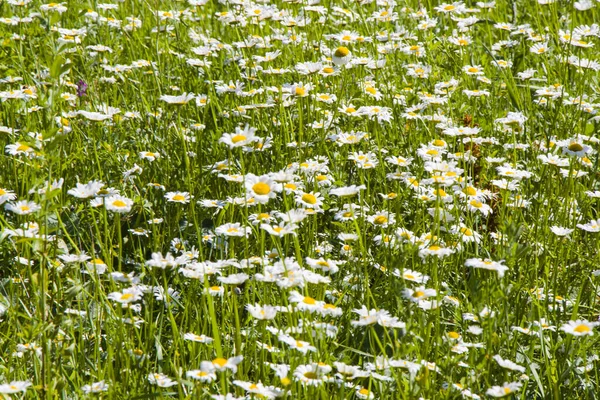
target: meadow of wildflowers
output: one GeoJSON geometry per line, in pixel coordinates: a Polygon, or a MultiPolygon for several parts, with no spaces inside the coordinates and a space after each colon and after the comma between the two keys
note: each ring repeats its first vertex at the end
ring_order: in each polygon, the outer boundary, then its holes
{"type": "Polygon", "coordinates": [[[430,0],[115,0],[111,3],[77,1],[43,4],[37,0],[3,0],[0,9],[0,221],[0,398],[206,399],[490,399],[595,399],[599,397],[600,229],[600,84],[600,3],[594,0],[527,0],[441,3],[430,0]]]}

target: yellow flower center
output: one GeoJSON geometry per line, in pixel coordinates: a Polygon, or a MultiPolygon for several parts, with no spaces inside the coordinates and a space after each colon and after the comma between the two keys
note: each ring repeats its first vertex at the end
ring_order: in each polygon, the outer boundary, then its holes
{"type": "Polygon", "coordinates": [[[318,376],[315,372],[309,371],[304,373],[304,377],[308,379],[317,379],[318,377],[318,376]]]}
{"type": "Polygon", "coordinates": [[[463,189],[463,193],[464,193],[470,196],[475,196],[477,193],[476,189],[470,186],[463,189]]]}
{"type": "Polygon", "coordinates": [[[463,228],[460,228],[460,232],[466,236],[473,236],[473,231],[465,227],[461,227],[463,228]]]}
{"type": "Polygon", "coordinates": [[[479,201],[475,200],[471,200],[473,201],[470,201],[470,205],[476,208],[481,208],[483,205],[483,203],[479,201]]]}
{"type": "Polygon", "coordinates": [[[227,364],[227,360],[223,358],[217,358],[213,360],[212,363],[217,365],[221,367],[221,368],[225,366],[227,364]]]}
{"type": "Polygon", "coordinates": [[[338,47],[334,54],[335,57],[341,58],[346,57],[349,53],[349,49],[345,47],[341,46],[342,47],[338,47]]]}
{"type": "Polygon", "coordinates": [[[374,223],[378,225],[382,225],[388,222],[388,218],[386,216],[380,215],[381,216],[377,216],[374,220],[374,223]]]}
{"type": "Polygon", "coordinates": [[[252,188],[252,189],[256,194],[261,195],[265,195],[269,194],[271,190],[269,185],[267,183],[261,182],[257,182],[259,183],[254,184],[252,188]]]}
{"type": "Polygon", "coordinates": [[[295,92],[296,95],[299,96],[304,96],[306,94],[306,90],[304,88],[300,87],[296,87],[295,92]]]}
{"type": "Polygon", "coordinates": [[[172,200],[175,201],[185,201],[185,196],[180,194],[176,194],[178,195],[173,196],[172,200]]]}
{"type": "Polygon", "coordinates": [[[574,329],[575,332],[582,333],[590,332],[592,330],[586,325],[581,324],[577,326],[574,329]]]}
{"type": "Polygon", "coordinates": [[[309,193],[305,193],[302,197],[301,199],[306,203],[313,205],[317,203],[317,199],[314,195],[309,193]]]}
{"type": "Polygon", "coordinates": [[[111,204],[115,207],[122,208],[127,206],[127,205],[124,201],[120,200],[116,200],[111,204]]]}
{"type": "Polygon", "coordinates": [[[244,141],[248,138],[246,136],[242,135],[234,135],[231,140],[234,144],[240,142],[240,141],[244,141]]]}
{"type": "Polygon", "coordinates": [[[573,152],[579,152],[583,150],[583,146],[581,144],[577,143],[573,143],[568,146],[568,149],[573,152]]]}
{"type": "Polygon", "coordinates": [[[305,298],[304,296],[303,302],[306,304],[313,305],[317,302],[316,301],[314,298],[306,296],[305,298]]]}

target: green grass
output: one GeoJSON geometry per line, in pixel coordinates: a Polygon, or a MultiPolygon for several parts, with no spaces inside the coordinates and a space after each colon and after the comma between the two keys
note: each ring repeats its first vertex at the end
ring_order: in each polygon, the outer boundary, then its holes
{"type": "Polygon", "coordinates": [[[599,15],[596,3],[559,2],[497,1],[496,5],[405,1],[395,4],[343,1],[246,3],[163,1],[129,1],[101,4],[67,1],[62,13],[35,0],[27,4],[0,2],[0,141],[5,150],[0,158],[0,396],[43,398],[221,398],[416,399],[492,398],[551,399],[598,397],[598,293],[599,257],[598,78],[599,15]]]}

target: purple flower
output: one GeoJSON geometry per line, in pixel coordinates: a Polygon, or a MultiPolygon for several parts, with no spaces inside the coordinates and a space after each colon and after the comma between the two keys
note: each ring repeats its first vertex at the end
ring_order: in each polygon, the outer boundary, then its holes
{"type": "Polygon", "coordinates": [[[80,97],[85,96],[88,86],[83,80],[79,80],[77,84],[77,96],[80,97]]]}

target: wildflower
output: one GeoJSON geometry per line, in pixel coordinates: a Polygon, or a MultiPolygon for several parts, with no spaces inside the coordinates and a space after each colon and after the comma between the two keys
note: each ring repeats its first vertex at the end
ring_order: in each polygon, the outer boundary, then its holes
{"type": "Polygon", "coordinates": [[[274,225],[274,226],[267,224],[261,224],[260,228],[267,231],[271,236],[282,237],[289,234],[296,235],[295,230],[299,227],[292,223],[288,223],[284,225],[274,225]]]}
{"type": "Polygon", "coordinates": [[[344,65],[351,61],[352,55],[352,54],[347,47],[341,46],[336,49],[332,56],[332,62],[336,65],[344,65]]]}
{"type": "Polygon", "coordinates": [[[239,285],[243,283],[249,279],[249,275],[248,275],[244,273],[241,273],[237,274],[231,274],[225,277],[221,276],[222,277],[218,277],[219,282],[223,283],[224,284],[235,285],[239,285]]]}
{"type": "Polygon", "coordinates": [[[408,269],[405,269],[401,272],[397,269],[392,272],[392,274],[396,276],[403,278],[403,279],[417,283],[425,283],[430,279],[429,276],[423,274],[419,272],[408,269]]]}
{"type": "Polygon", "coordinates": [[[277,198],[277,193],[282,190],[282,185],[276,182],[270,177],[267,175],[257,176],[253,174],[248,174],[245,179],[245,183],[247,194],[251,196],[260,204],[265,204],[271,199],[277,198]]]}
{"type": "Polygon", "coordinates": [[[418,302],[426,299],[429,297],[436,296],[437,294],[436,289],[428,289],[423,286],[419,286],[415,290],[407,288],[402,291],[402,296],[407,299],[414,302],[418,302]]]}
{"type": "Polygon", "coordinates": [[[585,144],[573,139],[569,139],[571,140],[566,140],[558,142],[557,146],[561,148],[563,153],[571,156],[583,157],[588,154],[592,151],[591,147],[590,147],[585,144]]]}
{"type": "Polygon", "coordinates": [[[32,386],[31,382],[25,381],[12,381],[12,382],[5,384],[0,384],[0,394],[5,394],[5,395],[18,393],[19,392],[26,392],[28,387],[32,386]]]}
{"type": "Polygon", "coordinates": [[[37,211],[41,210],[41,206],[36,203],[31,201],[27,201],[23,200],[24,201],[19,201],[15,203],[8,203],[4,206],[7,210],[19,215],[26,215],[37,212],[37,211]]]}
{"type": "Polygon", "coordinates": [[[524,367],[506,359],[503,359],[500,355],[496,355],[492,358],[502,367],[510,370],[517,371],[523,373],[525,372],[525,367],[524,367]]]}
{"type": "Polygon", "coordinates": [[[247,304],[246,308],[251,315],[255,318],[261,320],[269,320],[274,319],[277,313],[277,308],[272,306],[261,306],[258,304],[253,305],[247,304]]]}
{"type": "Polygon", "coordinates": [[[296,339],[288,335],[280,334],[278,337],[279,340],[285,343],[290,346],[290,348],[297,350],[302,353],[306,355],[309,351],[312,352],[316,352],[317,348],[308,342],[296,339]]]}
{"type": "Polygon", "coordinates": [[[482,215],[487,216],[492,213],[492,210],[490,206],[476,199],[472,199],[467,203],[467,207],[469,211],[478,212],[480,212],[482,215]]]}
{"type": "Polygon", "coordinates": [[[113,292],[108,295],[108,299],[118,302],[124,306],[138,301],[142,298],[143,293],[136,287],[126,289],[121,292],[113,292]]]}
{"type": "Polygon", "coordinates": [[[149,161],[154,161],[159,158],[161,157],[160,153],[156,152],[143,151],[139,153],[139,157],[143,159],[145,159],[149,161]]]}
{"type": "Polygon", "coordinates": [[[316,312],[323,307],[324,303],[323,301],[319,301],[311,297],[302,295],[296,291],[290,291],[289,302],[295,305],[295,307],[302,311],[316,312]]]}
{"type": "Polygon", "coordinates": [[[321,194],[317,192],[311,192],[307,193],[297,194],[295,198],[296,203],[302,207],[312,209],[319,210],[323,204],[323,199],[321,194]]]}
{"type": "Polygon", "coordinates": [[[584,224],[577,224],[576,226],[579,228],[588,232],[600,232],[600,219],[596,220],[591,220],[591,221],[584,224]]]}
{"type": "Polygon", "coordinates": [[[89,385],[85,385],[82,387],[82,391],[86,394],[95,393],[100,393],[108,390],[109,385],[104,382],[106,381],[100,381],[89,385]]]}
{"type": "Polygon", "coordinates": [[[170,104],[183,105],[188,103],[189,101],[194,99],[196,96],[192,93],[182,93],[184,94],[177,96],[167,95],[163,95],[158,99],[170,104]]]}
{"type": "Polygon", "coordinates": [[[356,394],[357,398],[362,399],[369,399],[367,400],[375,399],[375,394],[367,389],[368,388],[358,387],[356,389],[356,394]]]}
{"type": "Polygon", "coordinates": [[[578,320],[574,321],[571,321],[561,326],[560,330],[565,332],[574,336],[591,336],[594,334],[593,330],[597,323],[592,323],[586,320],[578,320]]]}
{"type": "Polygon", "coordinates": [[[424,258],[427,256],[436,256],[442,258],[454,254],[455,250],[437,245],[432,245],[428,246],[423,246],[419,251],[419,257],[424,258]]]}
{"type": "Polygon", "coordinates": [[[12,201],[16,199],[17,196],[15,195],[13,191],[1,188],[0,189],[0,205],[3,204],[8,201],[12,201]]]}
{"type": "Polygon", "coordinates": [[[83,80],[79,80],[77,84],[77,96],[80,97],[86,96],[87,92],[88,85],[83,80]]]}
{"type": "Polygon", "coordinates": [[[174,381],[166,375],[159,373],[151,373],[149,374],[148,374],[147,378],[150,384],[156,385],[156,386],[165,388],[174,386],[178,384],[176,381],[174,381]]]}
{"type": "Polygon", "coordinates": [[[231,148],[238,148],[243,147],[258,140],[258,139],[255,135],[256,130],[247,125],[244,129],[237,127],[235,133],[224,133],[218,141],[227,145],[231,148]]]}
{"type": "Polygon", "coordinates": [[[571,234],[574,230],[574,229],[567,228],[563,227],[555,226],[550,227],[550,229],[555,235],[560,236],[567,236],[571,234]]]}
{"type": "Polygon", "coordinates": [[[467,75],[471,75],[480,76],[484,74],[483,69],[481,66],[477,65],[464,65],[462,69],[467,75]]]}
{"type": "Polygon", "coordinates": [[[323,371],[319,369],[318,364],[314,363],[313,364],[303,365],[299,365],[294,371],[293,376],[295,379],[303,384],[311,386],[318,386],[330,379],[323,371]]]}
{"type": "Polygon", "coordinates": [[[521,389],[523,383],[517,382],[512,382],[510,383],[505,383],[501,386],[494,386],[488,389],[486,392],[487,395],[493,397],[504,397],[514,393],[521,389]]]}
{"type": "Polygon", "coordinates": [[[217,378],[216,374],[214,371],[210,371],[199,369],[197,370],[191,370],[186,372],[186,376],[189,378],[205,383],[209,383],[215,381],[217,378]]]}
{"type": "Polygon", "coordinates": [[[164,195],[168,202],[180,203],[185,204],[189,203],[190,199],[190,194],[187,192],[168,192],[164,195]]]}
{"type": "Polygon", "coordinates": [[[187,340],[199,343],[209,344],[213,342],[213,339],[204,335],[199,335],[192,333],[187,333],[183,335],[184,340],[187,340]]]}
{"type": "Polygon", "coordinates": [[[271,399],[282,396],[283,392],[282,390],[273,386],[264,386],[261,382],[255,383],[238,380],[234,380],[233,384],[243,389],[247,392],[260,398],[264,398],[271,399]]]}
{"type": "Polygon", "coordinates": [[[239,237],[248,236],[252,233],[251,228],[247,227],[242,227],[240,223],[227,223],[220,226],[215,229],[215,233],[218,235],[225,236],[239,237]]]}
{"type": "Polygon", "coordinates": [[[211,361],[203,361],[201,364],[201,369],[203,370],[223,372],[223,371],[230,370],[234,373],[236,373],[238,364],[243,360],[243,356],[241,355],[227,359],[219,357],[211,361]]]}
{"type": "Polygon", "coordinates": [[[502,264],[503,261],[498,262],[487,259],[474,258],[466,259],[465,266],[470,267],[491,270],[497,272],[499,277],[502,278],[508,269],[509,268],[502,264]]]}
{"type": "Polygon", "coordinates": [[[387,211],[382,211],[368,217],[368,221],[376,227],[385,228],[395,223],[395,214],[387,211]]]}
{"type": "Polygon", "coordinates": [[[358,186],[356,185],[350,185],[352,186],[348,186],[331,189],[329,193],[330,195],[334,195],[340,197],[348,197],[353,196],[360,193],[360,190],[365,190],[367,186],[363,185],[358,186]]]}
{"type": "Polygon", "coordinates": [[[133,204],[133,200],[119,195],[108,196],[104,201],[104,204],[107,210],[118,213],[126,213],[130,212],[133,204]]]}

